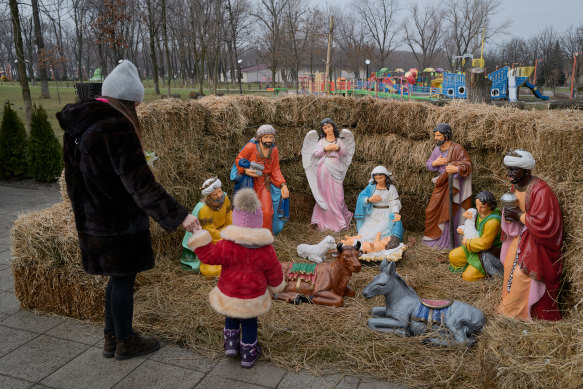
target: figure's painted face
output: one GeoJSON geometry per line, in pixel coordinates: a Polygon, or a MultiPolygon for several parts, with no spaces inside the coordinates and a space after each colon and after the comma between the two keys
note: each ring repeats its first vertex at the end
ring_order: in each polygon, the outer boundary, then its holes
{"type": "Polygon", "coordinates": [[[329,136],[334,135],[334,129],[332,125],[333,124],[327,123],[322,126],[322,131],[326,134],[324,135],[329,136]]]}
{"type": "Polygon", "coordinates": [[[274,135],[272,134],[266,134],[268,135],[263,135],[260,139],[261,144],[266,147],[271,147],[273,144],[274,139],[274,135]]]}
{"type": "Polygon", "coordinates": [[[516,167],[507,167],[507,174],[510,179],[511,184],[517,184],[524,180],[527,175],[527,170],[525,169],[520,168],[516,167]]]}
{"type": "Polygon", "coordinates": [[[374,179],[377,184],[386,184],[386,180],[387,178],[385,174],[377,174],[373,175],[374,179]]]}
{"type": "Polygon", "coordinates": [[[217,188],[207,197],[210,199],[211,203],[215,205],[216,206],[221,206],[223,203],[225,199],[225,195],[221,188],[217,188]]]}
{"type": "Polygon", "coordinates": [[[212,200],[217,200],[219,199],[223,196],[223,192],[221,188],[217,188],[209,195],[212,200]]]}
{"type": "Polygon", "coordinates": [[[492,211],[489,204],[483,203],[478,199],[476,199],[476,208],[481,218],[488,216],[491,212],[492,211]]]}
{"type": "Polygon", "coordinates": [[[446,140],[445,136],[441,133],[441,132],[438,131],[434,132],[434,137],[437,146],[440,146],[444,144],[446,140]]]}

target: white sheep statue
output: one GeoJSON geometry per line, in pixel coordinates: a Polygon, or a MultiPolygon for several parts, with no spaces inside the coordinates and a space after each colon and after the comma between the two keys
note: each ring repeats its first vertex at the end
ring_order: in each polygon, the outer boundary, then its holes
{"type": "Polygon", "coordinates": [[[462,216],[466,219],[463,225],[458,227],[457,232],[463,235],[465,239],[472,239],[479,238],[479,234],[475,226],[477,214],[477,210],[474,208],[469,208],[462,216]]]}
{"type": "Polygon", "coordinates": [[[297,252],[300,257],[307,259],[312,262],[317,263],[323,262],[326,258],[326,254],[328,251],[336,248],[335,240],[332,236],[328,235],[322,241],[317,244],[313,245],[305,244],[301,244],[297,246],[297,252]]]}

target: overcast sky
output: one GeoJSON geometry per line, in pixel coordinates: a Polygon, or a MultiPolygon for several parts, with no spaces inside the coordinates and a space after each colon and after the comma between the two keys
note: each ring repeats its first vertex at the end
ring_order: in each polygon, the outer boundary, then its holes
{"type": "MultiPolygon", "coordinates": [[[[502,0],[499,14],[496,16],[501,21],[508,19],[512,19],[512,24],[507,27],[507,33],[496,38],[495,41],[500,42],[508,40],[513,37],[520,37],[527,38],[543,31],[548,26],[552,26],[557,32],[562,33],[571,25],[575,26],[583,24],[583,0],[502,0]]],[[[401,7],[413,2],[421,4],[426,4],[441,0],[400,0],[401,7]]],[[[325,0],[329,4],[342,4],[348,6],[352,0],[325,0]]],[[[321,0],[311,0],[312,2],[321,4],[321,0]]]]}

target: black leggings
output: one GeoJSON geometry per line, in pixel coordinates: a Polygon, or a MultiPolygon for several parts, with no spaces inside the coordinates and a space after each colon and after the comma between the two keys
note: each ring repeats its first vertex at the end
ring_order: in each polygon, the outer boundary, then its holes
{"type": "Polygon", "coordinates": [[[125,276],[111,276],[106,288],[105,299],[105,327],[104,332],[107,334],[114,334],[117,339],[128,340],[133,334],[132,322],[133,316],[133,291],[136,274],[125,276]]]}
{"type": "Polygon", "coordinates": [[[235,330],[242,329],[241,340],[242,342],[248,344],[253,344],[257,340],[258,326],[257,321],[257,317],[245,319],[241,319],[226,317],[225,320],[225,329],[235,330]]]}

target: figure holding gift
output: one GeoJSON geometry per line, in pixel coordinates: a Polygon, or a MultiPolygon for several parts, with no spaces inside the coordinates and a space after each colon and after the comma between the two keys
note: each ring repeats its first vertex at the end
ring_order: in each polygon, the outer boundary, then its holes
{"type": "Polygon", "coordinates": [[[402,223],[400,214],[401,204],[398,193],[392,181],[392,173],[387,170],[384,166],[376,166],[371,173],[371,178],[367,187],[359,194],[354,217],[356,221],[358,233],[361,241],[375,241],[379,232],[381,240],[391,236],[396,236],[402,242],[404,230],[402,223]]]}
{"type": "Polygon", "coordinates": [[[251,179],[253,188],[260,200],[263,214],[263,227],[272,231],[274,235],[281,231],[289,216],[289,207],[288,203],[289,193],[286,182],[281,172],[279,164],[279,150],[274,144],[276,130],[271,125],[265,124],[258,128],[255,138],[248,142],[236,157],[235,166],[237,172],[235,176],[231,175],[231,179],[237,181],[242,179],[248,182],[249,184],[240,184],[241,187],[250,185],[249,181],[251,179]],[[250,167],[245,167],[248,161],[250,167]],[[258,165],[251,166],[252,162],[258,165]],[[257,166],[263,166],[262,170],[257,166]]]}
{"type": "MultiPolygon", "coordinates": [[[[203,196],[201,200],[196,206],[192,214],[199,219],[202,229],[207,230],[210,234],[212,238],[212,242],[215,243],[222,239],[220,234],[223,229],[232,223],[232,206],[228,197],[222,190],[222,182],[216,177],[212,177],[204,182],[201,188],[201,192],[203,196]]],[[[195,272],[199,270],[201,274],[207,277],[219,277],[221,270],[220,265],[210,265],[201,263],[194,253],[188,248],[187,243],[192,234],[188,232],[185,235],[182,243],[183,247],[183,257],[181,261],[182,265],[195,272]]]]}
{"type": "Polygon", "coordinates": [[[452,141],[452,130],[448,123],[439,123],[433,130],[436,146],[426,164],[427,170],[440,174],[432,179],[435,186],[426,210],[425,228],[423,242],[431,247],[440,248],[452,248],[461,244],[461,239],[455,230],[459,224],[463,224],[463,213],[471,207],[472,181],[472,163],[468,154],[464,147],[452,141]]]}
{"type": "Polygon", "coordinates": [[[302,161],[311,190],[316,202],[312,216],[311,223],[316,224],[320,230],[332,230],[337,232],[348,228],[352,215],[345,203],[344,198],[343,181],[355,151],[355,144],[352,132],[344,128],[341,132],[330,118],[326,118],[321,121],[319,131],[313,130],[306,135],[302,149],[302,161]]]}
{"type": "Polygon", "coordinates": [[[501,257],[504,262],[504,279],[501,303],[497,311],[506,316],[529,320],[533,318],[552,321],[561,319],[561,314],[558,309],[558,299],[562,270],[561,250],[563,238],[563,221],[557,198],[546,182],[531,173],[535,166],[535,160],[530,152],[518,149],[509,153],[504,159],[504,164],[507,168],[507,173],[512,185],[510,194],[503,196],[503,214],[505,220],[502,222],[503,240],[501,257]],[[512,197],[514,201],[504,201],[508,197],[512,197]]]}

